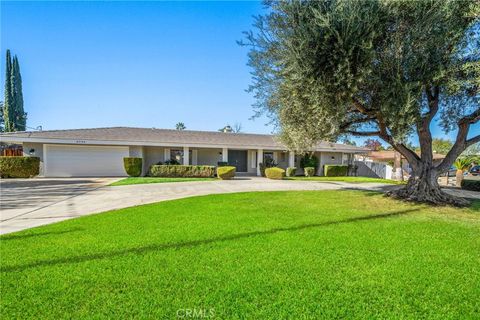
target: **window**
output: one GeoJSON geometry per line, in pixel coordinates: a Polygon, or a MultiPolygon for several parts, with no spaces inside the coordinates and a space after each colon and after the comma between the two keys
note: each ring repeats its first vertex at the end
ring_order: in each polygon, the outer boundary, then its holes
{"type": "Polygon", "coordinates": [[[263,159],[264,163],[272,162],[273,160],[273,152],[265,152],[263,155],[263,159]]]}
{"type": "Polygon", "coordinates": [[[178,163],[183,164],[183,150],[175,149],[171,149],[170,152],[170,159],[173,160],[177,161],[178,163]]]}
{"type": "MultiPolygon", "coordinates": [[[[170,152],[170,159],[172,160],[176,160],[178,163],[183,165],[184,152],[180,149],[171,149],[170,152]]],[[[190,148],[189,153],[189,163],[191,166],[192,162],[192,151],[190,148]]]]}

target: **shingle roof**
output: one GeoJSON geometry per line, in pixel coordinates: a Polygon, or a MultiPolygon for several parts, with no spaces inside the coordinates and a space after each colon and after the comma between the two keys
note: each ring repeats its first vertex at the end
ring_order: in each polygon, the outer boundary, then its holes
{"type": "MultiPolygon", "coordinates": [[[[378,161],[383,161],[394,160],[395,156],[395,151],[391,150],[384,150],[380,151],[369,151],[368,153],[368,157],[378,161]]],[[[436,153],[433,153],[433,159],[435,160],[444,159],[445,155],[440,154],[436,153]]],[[[420,154],[421,153],[417,152],[419,156],[420,154]]],[[[404,158],[403,155],[402,158],[404,158]]]]}
{"type": "MultiPolygon", "coordinates": [[[[49,141],[57,139],[87,140],[87,141],[125,141],[127,146],[129,142],[142,142],[146,144],[151,143],[159,144],[163,143],[170,144],[188,145],[192,146],[197,145],[221,145],[227,147],[255,147],[267,149],[285,149],[285,146],[280,143],[274,135],[258,134],[214,132],[206,131],[181,130],[149,128],[119,127],[108,127],[106,128],[74,129],[68,130],[53,130],[24,132],[4,133],[0,134],[1,140],[8,141],[8,137],[14,137],[18,140],[24,138],[26,141],[34,139],[45,139],[49,141]]],[[[348,152],[364,152],[365,149],[347,145],[326,142],[322,142],[317,145],[317,150],[336,150],[348,152]]]]}

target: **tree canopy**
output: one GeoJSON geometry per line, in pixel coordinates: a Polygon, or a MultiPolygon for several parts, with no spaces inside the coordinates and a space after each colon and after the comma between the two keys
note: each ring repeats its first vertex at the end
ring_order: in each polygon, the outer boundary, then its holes
{"type": "Polygon", "coordinates": [[[258,113],[268,113],[279,125],[282,138],[292,149],[301,150],[307,149],[320,140],[337,140],[344,135],[365,136],[379,136],[408,160],[414,171],[413,177],[426,182],[449,168],[464,149],[480,140],[480,135],[468,137],[469,127],[480,119],[480,6],[477,0],[416,1],[400,0],[325,0],[321,1],[290,1],[268,2],[268,13],[256,19],[255,30],[246,34],[245,45],[250,45],[249,64],[253,69],[253,82],[250,88],[256,98],[255,108],[258,113]],[[431,125],[433,118],[439,118],[444,131],[459,130],[454,144],[441,164],[433,166],[431,125]],[[419,156],[405,143],[410,135],[416,133],[419,137],[421,151],[419,156]]]}

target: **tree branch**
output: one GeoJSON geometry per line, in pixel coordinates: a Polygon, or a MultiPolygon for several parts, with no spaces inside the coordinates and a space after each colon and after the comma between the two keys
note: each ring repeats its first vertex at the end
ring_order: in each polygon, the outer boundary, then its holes
{"type": "Polygon", "coordinates": [[[470,145],[476,142],[480,141],[479,135],[467,140],[467,137],[470,126],[480,120],[480,107],[470,114],[462,118],[458,122],[458,131],[456,139],[454,144],[441,163],[436,167],[440,173],[444,172],[450,168],[453,163],[464,150],[470,145]]]}
{"type": "Polygon", "coordinates": [[[372,116],[372,111],[365,107],[358,99],[352,97],[353,105],[357,111],[358,110],[361,113],[368,116],[372,116]]]}
{"type": "Polygon", "coordinates": [[[439,86],[434,86],[432,94],[432,89],[430,85],[427,85],[425,89],[426,92],[429,109],[429,111],[421,118],[428,123],[428,126],[437,113],[439,109],[439,95],[440,91],[439,86]]]}
{"type": "Polygon", "coordinates": [[[356,136],[379,136],[380,134],[380,132],[378,131],[362,132],[354,131],[346,131],[347,134],[350,134],[356,136]]]}
{"type": "Polygon", "coordinates": [[[470,147],[469,146],[474,144],[478,142],[480,142],[480,135],[476,135],[478,136],[475,136],[470,139],[466,140],[466,147],[470,147]]]}
{"type": "Polygon", "coordinates": [[[340,128],[343,132],[343,130],[347,130],[351,125],[364,123],[372,121],[375,121],[375,118],[371,117],[367,117],[365,118],[361,118],[348,121],[340,125],[340,128]]]}

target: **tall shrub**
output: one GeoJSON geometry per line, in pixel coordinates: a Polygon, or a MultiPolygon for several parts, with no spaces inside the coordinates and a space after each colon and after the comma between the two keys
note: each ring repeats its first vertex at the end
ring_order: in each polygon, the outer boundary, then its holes
{"type": "Polygon", "coordinates": [[[138,177],[141,175],[142,171],[143,164],[143,160],[142,158],[134,157],[125,157],[124,159],[123,157],[125,172],[131,177],[138,177]]]}

